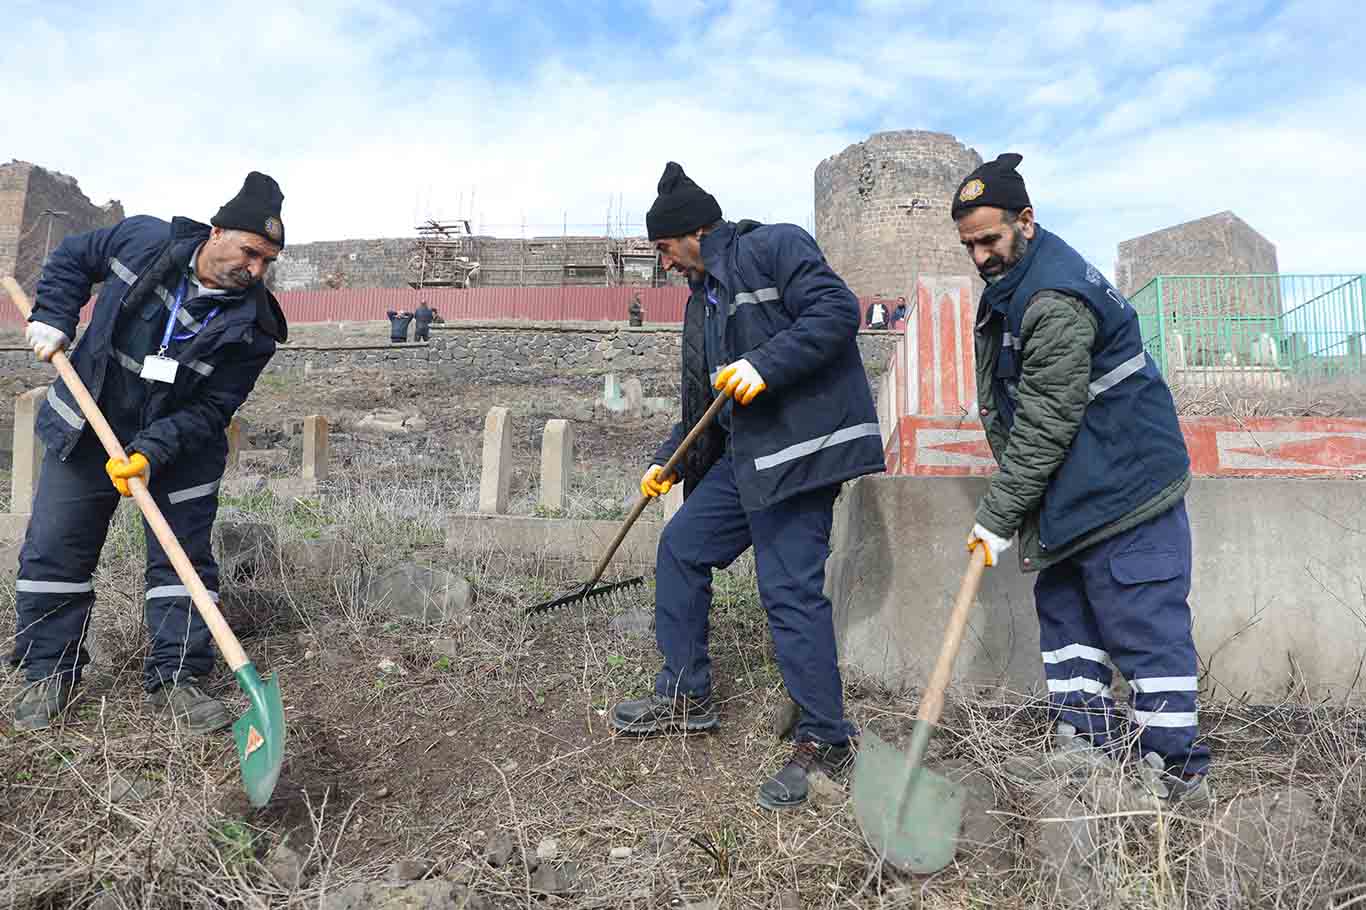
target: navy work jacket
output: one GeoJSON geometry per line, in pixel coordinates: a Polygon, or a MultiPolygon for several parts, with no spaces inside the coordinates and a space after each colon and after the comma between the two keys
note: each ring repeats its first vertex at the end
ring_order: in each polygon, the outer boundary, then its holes
{"type": "MultiPolygon", "coordinates": [[[[98,403],[109,371],[127,368],[117,360],[113,340],[119,319],[144,319],[164,326],[191,255],[209,236],[211,227],[179,216],[170,223],[148,216],[133,216],[112,227],[67,237],[52,254],[39,281],[32,320],[46,323],[75,338],[80,311],[95,284],[103,282],[89,324],[69,356],[73,367],[98,403]]],[[[144,453],[154,470],[180,458],[227,454],[226,427],[288,332],[285,317],[273,295],[259,282],[246,289],[216,298],[222,310],[190,340],[167,352],[180,363],[174,383],[148,381],[148,393],[136,437],[122,441],[126,450],[144,453]]],[[[48,449],[65,461],[86,428],[86,421],[62,379],[51,385],[37,419],[37,431],[48,449]]],[[[182,308],[181,328],[194,329],[184,321],[193,318],[182,308]]]]}
{"type": "MultiPolygon", "coordinates": [[[[793,224],[723,223],[702,237],[701,249],[706,273],[713,280],[725,350],[736,359],[748,359],[764,380],[767,389],[746,406],[736,406],[731,413],[729,443],[742,505],[748,511],[762,510],[797,494],[886,469],[874,402],[856,340],[862,319],[857,298],[827,263],[811,235],[793,224]]],[[[706,366],[704,326],[707,301],[705,282],[694,282],[685,313],[682,350],[682,419],[654,457],[662,465],[716,395],[706,366]]],[[[686,496],[720,454],[726,435],[714,426],[686,457],[681,470],[686,496]]]]}

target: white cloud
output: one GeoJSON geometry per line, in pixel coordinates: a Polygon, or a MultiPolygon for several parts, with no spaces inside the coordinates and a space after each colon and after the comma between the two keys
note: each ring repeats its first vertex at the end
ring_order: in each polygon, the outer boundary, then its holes
{"type": "MultiPolygon", "coordinates": [[[[276,175],[287,194],[285,218],[291,242],[408,234],[418,218],[472,215],[479,226],[500,234],[536,233],[601,232],[612,212],[640,226],[664,161],[677,160],[720,200],[728,216],[808,223],[815,165],[879,128],[945,130],[989,157],[1009,147],[1019,150],[1041,216],[1107,269],[1120,239],[1231,208],[1278,245],[1284,268],[1304,270],[1360,269],[1365,237],[1319,213],[1360,211],[1366,199],[1343,175],[1356,172],[1366,125],[1343,112],[1366,109],[1364,80],[1339,68],[1337,81],[1307,99],[1260,100],[1275,84],[1258,83],[1252,96],[1230,93],[1241,50],[1303,45],[1302,19],[1273,24],[1274,38],[1229,39],[1196,55],[1183,49],[1219,15],[1205,2],[1059,3],[1026,12],[1007,2],[987,6],[972,29],[934,4],[864,0],[859,14],[807,9],[800,38],[791,11],[773,0],[709,1],[688,28],[674,28],[674,12],[701,7],[701,0],[653,1],[657,46],[612,35],[591,46],[559,46],[531,62],[510,43],[508,59],[490,62],[431,36],[431,17],[398,3],[280,0],[268,9],[261,29],[223,41],[192,16],[163,17],[158,5],[127,3],[109,12],[65,13],[48,4],[20,0],[9,51],[0,60],[7,116],[0,158],[19,157],[71,174],[96,202],[120,197],[130,211],[209,217],[253,167],[276,175]],[[1231,102],[1251,110],[1220,113],[1231,102]]],[[[528,4],[526,33],[554,34],[528,4]]]]}
{"type": "Polygon", "coordinates": [[[1197,66],[1183,64],[1157,73],[1150,79],[1132,86],[1133,97],[1112,108],[1100,121],[1096,132],[1106,135],[1118,135],[1160,127],[1211,95],[1215,86],[1215,75],[1210,70],[1197,66]]]}
{"type": "Polygon", "coordinates": [[[1101,97],[1101,85],[1093,69],[1089,66],[1083,66],[1075,71],[1038,86],[1029,93],[1026,98],[1027,103],[1037,106],[1048,107],[1065,107],[1089,105],[1101,97]]]}

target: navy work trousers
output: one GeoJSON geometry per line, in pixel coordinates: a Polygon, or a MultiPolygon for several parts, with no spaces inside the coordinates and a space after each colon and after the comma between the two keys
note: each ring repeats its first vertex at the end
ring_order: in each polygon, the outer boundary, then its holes
{"type": "Polygon", "coordinates": [[[655,682],[657,695],[708,697],[712,683],[708,642],[713,569],[726,567],[753,544],[760,597],[768,617],[780,670],[790,696],[802,708],[796,738],[842,744],[855,732],[844,716],[831,603],[822,592],[837,485],[800,494],[764,510],[746,513],[741,504],[729,454],[718,460],[661,533],[657,556],[656,638],[665,662],[655,682]]]}
{"type": "Polygon", "coordinates": [[[1165,513],[1041,571],[1035,586],[1043,660],[1050,700],[1057,719],[1068,722],[1098,746],[1113,748],[1123,741],[1127,725],[1117,716],[1111,688],[1113,664],[1130,684],[1133,702],[1130,718],[1140,754],[1157,752],[1170,772],[1183,776],[1205,773],[1209,764],[1209,751],[1199,740],[1197,707],[1198,669],[1188,602],[1191,580],[1191,534],[1184,500],[1165,513]]]}
{"type": "MultiPolygon", "coordinates": [[[[56,674],[69,674],[75,682],[90,659],[84,644],[95,596],[93,578],[111,519],[121,498],[104,471],[106,455],[92,430],[84,434],[65,462],[49,451],[44,458],[32,514],[21,553],[16,589],[17,630],[11,664],[22,667],[27,678],[35,681],[56,674]]],[[[161,546],[144,523],[147,552],[145,575],[144,616],[152,640],[144,665],[144,686],[150,692],[181,676],[205,676],[212,670],[216,654],[209,632],[161,546]]],[[[208,590],[217,600],[218,570],[211,549],[211,532],[217,509],[217,492],[224,466],[222,455],[211,451],[169,466],[155,466],[148,488],[208,590]]]]}

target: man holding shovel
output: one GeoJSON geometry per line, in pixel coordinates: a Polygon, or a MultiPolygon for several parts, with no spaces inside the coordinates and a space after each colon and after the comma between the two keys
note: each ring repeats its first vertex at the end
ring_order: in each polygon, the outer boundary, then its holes
{"type": "Polygon", "coordinates": [[[856,343],[861,314],[857,298],[827,264],[813,239],[796,225],[724,222],[718,202],[670,161],[658,185],[658,197],[647,215],[648,232],[666,268],[687,274],[691,288],[682,337],[682,418],[640,482],[646,497],[666,493],[679,476],[662,476],[661,466],[712,403],[717,390],[731,399],[688,451],[679,471],[687,499],[661,535],[657,558],[656,635],[664,661],[650,697],[615,705],[610,723],[623,733],[700,732],[716,728],[708,639],[712,570],[727,566],[753,544],[761,599],[769,618],[779,666],[790,696],[801,707],[794,757],[759,789],[759,804],[772,809],[789,809],[806,801],[808,770],[842,774],[853,755],[853,727],[844,717],[831,605],[822,592],[834,501],[842,481],[885,469],[876,411],[856,343]]]}
{"type": "MultiPolygon", "coordinates": [[[[179,216],[168,223],[145,215],[129,218],[112,227],[69,237],[54,251],[40,279],[26,338],[44,362],[68,345],[94,284],[104,284],[71,363],[128,452],[127,463],[109,459],[63,381],[53,382],[36,424],[46,451],[16,580],[17,633],[11,663],[22,668],[29,683],[15,704],[16,729],[44,729],[65,709],[89,659],[84,644],[94,599],[93,576],[113,513],[131,478],[140,475],[214,600],[219,576],[210,545],[219,488],[227,457],[226,426],[287,334],[285,317],[261,278],[283,247],[282,192],[273,179],[254,170],[207,226],[179,216]]],[[[200,689],[199,679],[212,671],[215,655],[210,633],[162,547],[148,532],[144,610],[152,641],[144,665],[144,685],[152,708],[169,713],[191,733],[212,732],[232,722],[224,705],[200,689]]]]}
{"type": "Polygon", "coordinates": [[[989,444],[1000,467],[977,510],[967,548],[984,548],[988,565],[995,565],[1019,533],[1021,569],[1039,573],[1035,588],[1043,660],[1056,727],[1053,752],[1043,760],[1012,762],[1016,774],[1038,778],[1108,767],[1123,756],[1126,738],[1112,698],[1110,662],[1126,677],[1133,693],[1132,720],[1145,790],[1161,799],[1207,802],[1208,749],[1198,741],[1197,661],[1187,600],[1191,578],[1191,536],[1184,500],[1191,467],[1170,391],[1142,344],[1137,314],[1121,294],[1071,247],[1036,223],[1016,154],[1004,154],[963,178],[950,209],[963,244],[987,286],[979,306],[975,327],[978,404],[989,444]]]}

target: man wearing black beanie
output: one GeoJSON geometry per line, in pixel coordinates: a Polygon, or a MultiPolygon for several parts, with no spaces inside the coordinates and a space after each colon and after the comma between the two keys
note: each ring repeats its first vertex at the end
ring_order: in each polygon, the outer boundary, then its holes
{"type": "Polygon", "coordinates": [[[708,645],[712,573],[754,546],[760,596],[770,621],[778,662],[789,694],[801,709],[793,758],[759,787],[758,802],[769,809],[789,809],[807,800],[807,772],[818,769],[839,777],[852,762],[854,729],[844,715],[831,606],[823,591],[834,500],[842,481],[885,470],[879,425],[856,340],[861,318],[857,298],[828,265],[812,237],[795,225],[724,221],[717,201],[670,161],[658,184],[658,197],[647,214],[647,229],[665,268],[686,273],[690,286],[682,339],[682,419],[656,453],[639,486],[646,496],[661,495],[681,479],[686,500],[660,536],[657,561],[656,634],[663,661],[652,697],[615,705],[610,723],[623,733],[699,732],[717,728],[708,645]],[[660,468],[718,392],[732,399],[687,453],[679,476],[662,477],[660,468]]]}
{"type": "MultiPolygon", "coordinates": [[[[126,463],[108,459],[62,380],[53,383],[37,418],[37,430],[46,450],[16,581],[17,630],[11,664],[21,667],[29,683],[14,705],[16,729],[44,729],[64,713],[89,659],[84,643],[94,599],[93,577],[111,518],[132,477],[140,475],[215,600],[219,576],[211,545],[219,484],[226,463],[228,423],[287,334],[284,313],[261,279],[284,245],[281,189],[271,177],[254,170],[208,225],[177,216],[169,223],[150,216],[133,216],[112,227],[65,238],[44,266],[28,328],[28,340],[39,359],[48,360],[74,337],[80,312],[96,283],[103,284],[71,362],[130,455],[126,463]]],[[[211,637],[163,550],[148,534],[144,610],[151,640],[142,675],[149,705],[191,733],[211,732],[231,722],[225,706],[201,687],[216,662],[211,637]]]]}
{"type": "Polygon", "coordinates": [[[992,566],[1019,534],[1021,570],[1040,573],[1035,588],[1042,654],[1055,726],[1053,751],[1043,760],[1021,755],[1007,768],[1026,780],[1109,768],[1135,757],[1142,799],[1207,804],[1209,751],[1199,740],[1196,654],[1187,599],[1191,581],[1191,535],[1183,498],[1190,482],[1190,462],[1170,391],[1144,347],[1136,312],[1102,275],[1061,239],[1037,224],[1019,167],[1023,156],[1005,153],[962,179],[950,209],[962,242],[987,285],[975,322],[978,402],[982,423],[1000,470],[992,476],[968,539],[969,551],[981,547],[992,566]],[[1111,661],[1130,683],[1134,737],[1127,736],[1111,692],[1111,661]]]}

